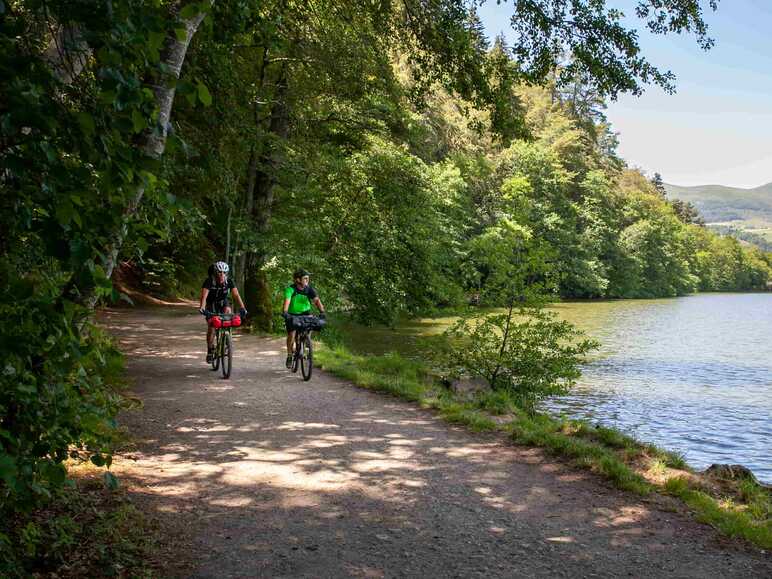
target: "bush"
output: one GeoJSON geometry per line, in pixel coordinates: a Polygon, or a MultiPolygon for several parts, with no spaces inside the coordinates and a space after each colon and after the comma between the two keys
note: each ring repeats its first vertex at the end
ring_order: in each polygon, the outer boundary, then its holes
{"type": "Polygon", "coordinates": [[[462,319],[446,332],[449,344],[441,362],[452,376],[480,377],[494,389],[508,392],[522,408],[532,412],[536,401],[544,397],[566,393],[580,375],[579,366],[587,353],[599,346],[597,342],[583,338],[583,334],[568,322],[557,320],[555,314],[531,307],[518,309],[510,308],[507,313],[488,316],[481,320],[462,319]]]}
{"type": "Polygon", "coordinates": [[[121,356],[101,332],[88,322],[88,309],[60,297],[61,289],[57,279],[41,275],[14,279],[8,276],[7,283],[0,284],[0,351],[4,352],[0,365],[0,516],[19,511],[27,511],[40,505],[66,482],[65,460],[73,456],[89,456],[98,467],[111,464],[109,451],[114,433],[114,418],[123,399],[109,383],[122,370],[121,356]]]}

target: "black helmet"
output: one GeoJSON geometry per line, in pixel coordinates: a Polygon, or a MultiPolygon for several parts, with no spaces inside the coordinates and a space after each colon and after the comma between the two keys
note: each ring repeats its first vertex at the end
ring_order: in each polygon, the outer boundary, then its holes
{"type": "Polygon", "coordinates": [[[312,274],[306,270],[302,268],[300,268],[295,271],[293,275],[293,279],[299,279],[305,276],[309,276],[312,274]]]}

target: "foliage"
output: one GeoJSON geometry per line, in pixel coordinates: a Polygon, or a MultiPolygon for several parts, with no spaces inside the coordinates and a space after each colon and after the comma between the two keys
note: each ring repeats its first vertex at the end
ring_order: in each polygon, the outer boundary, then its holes
{"type": "MultiPolygon", "coordinates": [[[[97,465],[109,465],[114,417],[121,403],[116,383],[120,358],[91,322],[93,299],[117,299],[109,279],[114,257],[128,227],[127,218],[141,190],[165,209],[171,203],[165,196],[156,198],[158,179],[156,162],[148,157],[141,144],[156,131],[157,106],[151,85],[166,80],[161,64],[162,44],[177,19],[163,5],[131,1],[104,3],[29,0],[3,3],[0,18],[0,237],[0,310],[7,321],[0,330],[0,340],[4,354],[0,394],[0,509],[4,515],[15,510],[27,510],[49,499],[66,481],[64,459],[81,450],[97,465]]],[[[134,231],[134,245],[142,245],[142,237],[157,230],[149,219],[134,231]]]]}
{"type": "Polygon", "coordinates": [[[462,319],[447,331],[447,336],[452,345],[449,352],[445,354],[443,362],[453,375],[478,377],[483,379],[496,391],[506,391],[520,407],[533,411],[536,402],[544,397],[566,393],[580,375],[579,365],[587,353],[599,345],[595,342],[582,338],[581,333],[568,323],[556,319],[555,314],[536,308],[523,308],[515,309],[511,307],[506,314],[491,315],[476,323],[462,319]]]}
{"type": "Polygon", "coordinates": [[[104,335],[88,322],[86,309],[71,302],[57,302],[61,280],[41,272],[10,280],[7,265],[4,269],[6,283],[1,285],[0,313],[5,321],[0,331],[0,345],[4,354],[0,378],[0,512],[7,513],[15,509],[27,510],[51,497],[53,492],[66,482],[65,459],[82,451],[90,452],[92,461],[99,466],[111,464],[109,453],[113,435],[114,418],[122,403],[117,386],[122,364],[121,357],[104,335]]]}
{"type": "Polygon", "coordinates": [[[154,577],[155,573],[149,556],[158,538],[157,529],[119,492],[106,491],[98,479],[78,475],[76,485],[58,490],[51,504],[24,515],[16,515],[7,519],[0,537],[0,576],[11,578],[37,576],[79,577],[86,576],[123,576],[128,571],[132,577],[154,577]]]}

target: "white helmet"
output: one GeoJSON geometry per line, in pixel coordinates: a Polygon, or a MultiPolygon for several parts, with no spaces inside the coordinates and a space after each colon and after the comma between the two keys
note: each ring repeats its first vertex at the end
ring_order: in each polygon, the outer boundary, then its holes
{"type": "Polygon", "coordinates": [[[228,264],[222,261],[219,261],[214,264],[214,271],[218,273],[222,273],[227,274],[229,273],[229,268],[228,264]]]}

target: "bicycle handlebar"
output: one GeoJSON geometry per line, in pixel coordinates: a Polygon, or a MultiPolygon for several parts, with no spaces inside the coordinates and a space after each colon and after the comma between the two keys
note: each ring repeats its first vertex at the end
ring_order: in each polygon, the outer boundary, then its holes
{"type": "Polygon", "coordinates": [[[199,311],[207,320],[212,317],[215,316],[233,316],[238,315],[240,314],[232,313],[227,314],[225,313],[220,313],[214,312],[204,309],[203,311],[199,310],[199,311]]]}

